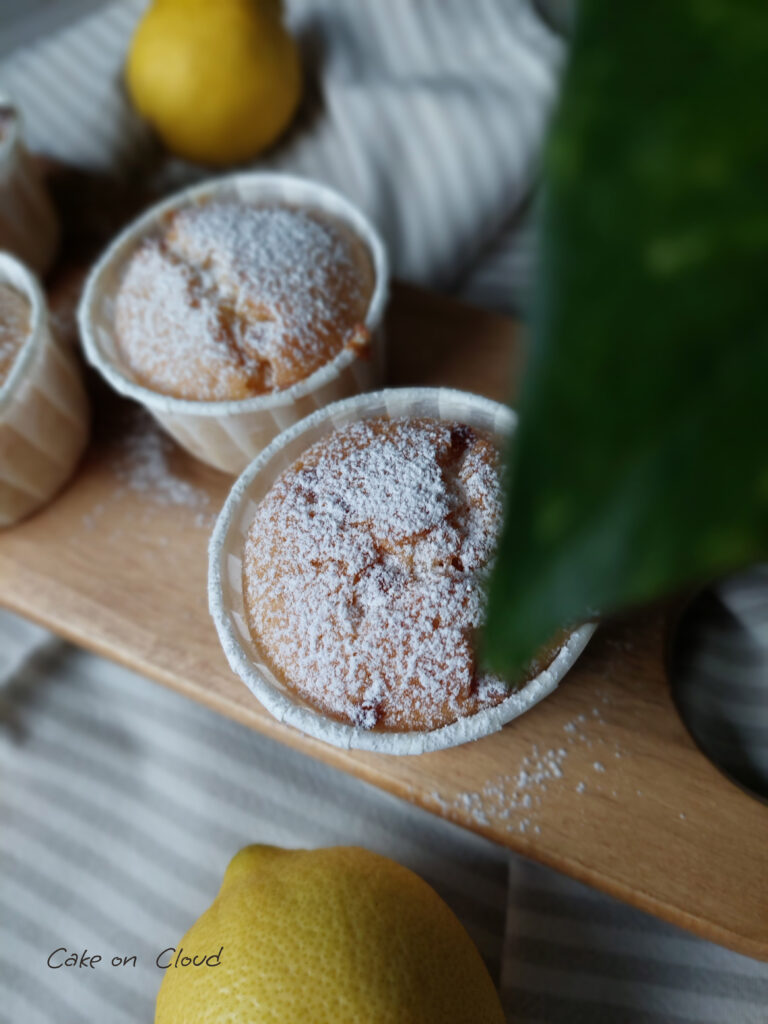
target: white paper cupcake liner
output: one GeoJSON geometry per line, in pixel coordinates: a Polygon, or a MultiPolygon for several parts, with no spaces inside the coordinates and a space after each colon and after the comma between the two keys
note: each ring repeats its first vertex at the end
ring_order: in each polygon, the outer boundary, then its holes
{"type": "Polygon", "coordinates": [[[502,443],[515,431],[516,415],[506,406],[472,394],[441,388],[407,388],[384,390],[347,399],[319,411],[283,432],[257,457],[236,482],[218,518],[209,547],[209,608],[229,664],[274,718],[335,746],[408,756],[459,745],[497,731],[553,691],[584,648],[596,626],[585,624],[570,634],[550,666],[500,703],[434,731],[390,732],[369,731],[338,722],[309,706],[280,682],[265,663],[248,630],[244,601],[242,559],[246,536],[258,505],[280,474],[316,441],[350,422],[376,417],[425,416],[465,423],[494,435],[502,443]]]}
{"type": "Polygon", "coordinates": [[[0,135],[0,250],[10,251],[41,276],[50,268],[57,246],[59,233],[57,217],[39,172],[23,144],[20,115],[6,95],[0,93],[0,108],[9,115],[3,119],[0,135]]]}
{"type": "Polygon", "coordinates": [[[252,172],[224,177],[182,191],[149,210],[117,237],[93,268],[85,287],[78,315],[87,358],[118,392],[141,403],[181,445],[200,459],[226,472],[239,473],[280,431],[333,401],[370,389],[381,382],[384,358],[383,316],[388,294],[388,263],[385,248],[377,232],[359,210],[333,190],[313,182],[288,175],[252,172]],[[228,198],[250,203],[280,202],[300,205],[323,211],[348,225],[367,245],[374,267],[374,288],[365,322],[371,337],[370,347],[363,355],[348,347],[314,373],[286,389],[238,401],[192,401],[164,395],[138,384],[117,349],[113,328],[115,298],[127,260],[141,240],[157,231],[165,214],[187,204],[216,198],[228,198]]]}
{"type": "Polygon", "coordinates": [[[0,282],[10,285],[26,296],[30,303],[30,333],[0,390],[0,526],[11,525],[47,503],[69,478],[86,444],[89,433],[89,407],[76,354],[58,342],[51,332],[45,300],[36,279],[25,266],[9,254],[0,253],[0,282]]]}

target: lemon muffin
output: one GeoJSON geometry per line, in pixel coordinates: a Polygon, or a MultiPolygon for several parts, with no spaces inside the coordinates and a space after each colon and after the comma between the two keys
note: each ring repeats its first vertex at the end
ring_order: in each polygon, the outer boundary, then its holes
{"type": "Polygon", "coordinates": [[[4,384],[12,368],[21,349],[30,336],[31,330],[31,307],[28,299],[14,288],[6,283],[0,283],[0,386],[4,384]]]}
{"type": "MultiPolygon", "coordinates": [[[[501,518],[499,456],[490,437],[466,425],[427,418],[376,419],[358,421],[315,443],[281,475],[257,507],[246,538],[243,562],[243,588],[248,625],[252,638],[277,678],[316,710],[356,727],[389,731],[434,730],[503,700],[510,692],[503,680],[479,671],[474,643],[484,612],[484,585],[495,551],[501,518]]],[[[530,667],[529,679],[555,656],[550,650],[544,663],[530,667]]]]}
{"type": "Polygon", "coordinates": [[[374,268],[365,244],[342,222],[321,211],[281,204],[249,205],[233,198],[191,204],[167,215],[160,235],[145,239],[129,259],[115,299],[115,328],[118,350],[139,383],[158,392],[179,398],[206,401],[241,399],[281,390],[307,377],[347,347],[365,348],[368,340],[364,323],[374,287],[374,268]]]}
{"type": "Polygon", "coordinates": [[[72,473],[87,442],[89,431],[89,410],[78,361],[72,346],[54,336],[45,297],[37,279],[26,266],[7,252],[0,252],[0,453],[0,527],[6,527],[17,522],[42,506],[57,493],[72,473]]]}

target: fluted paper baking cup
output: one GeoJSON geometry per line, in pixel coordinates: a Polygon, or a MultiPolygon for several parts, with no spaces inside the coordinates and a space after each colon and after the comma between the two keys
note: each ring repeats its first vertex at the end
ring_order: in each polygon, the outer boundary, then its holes
{"type": "Polygon", "coordinates": [[[0,390],[0,526],[6,526],[18,521],[48,502],[70,476],[87,442],[89,431],[89,408],[76,353],[58,341],[51,332],[45,300],[37,280],[25,266],[9,254],[0,253],[0,281],[20,291],[30,302],[30,333],[0,390]]]}
{"type": "Polygon", "coordinates": [[[27,152],[23,140],[20,114],[6,95],[0,92],[0,250],[10,251],[40,275],[49,269],[56,250],[59,236],[58,220],[40,173],[27,152]]]}
{"type": "Polygon", "coordinates": [[[378,417],[424,416],[465,423],[494,436],[502,444],[515,430],[516,415],[505,406],[482,397],[450,389],[430,388],[405,388],[384,390],[347,399],[321,410],[283,432],[252,462],[235,484],[218,518],[209,547],[209,608],[230,667],[275,718],[333,746],[401,755],[412,755],[455,746],[493,733],[550,694],[578,657],[594,631],[594,624],[586,624],[570,633],[548,667],[499,704],[432,731],[376,732],[344,724],[314,709],[282,684],[265,662],[251,636],[247,623],[243,587],[243,552],[248,531],[258,505],[278,478],[306,449],[335,430],[355,421],[378,417]]]}
{"type": "Polygon", "coordinates": [[[338,193],[317,183],[288,175],[252,172],[224,177],[182,191],[147,211],[116,238],[94,267],[88,279],[79,308],[78,319],[87,358],[118,392],[143,404],[167,432],[196,457],[226,472],[239,473],[285,428],[334,401],[368,390],[382,381],[384,354],[383,316],[388,294],[388,263],[385,248],[377,232],[358,209],[338,193]],[[125,266],[139,242],[160,230],[162,220],[168,213],[191,203],[217,199],[235,199],[249,204],[275,202],[299,205],[324,212],[347,224],[367,246],[374,268],[374,287],[365,322],[370,335],[370,345],[364,354],[347,347],[311,375],[288,388],[245,399],[230,401],[195,401],[164,395],[139,384],[118,351],[114,330],[115,299],[125,266]]]}

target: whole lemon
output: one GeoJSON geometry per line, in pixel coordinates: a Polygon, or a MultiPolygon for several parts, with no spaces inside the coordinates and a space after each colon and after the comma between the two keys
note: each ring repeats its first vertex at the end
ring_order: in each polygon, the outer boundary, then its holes
{"type": "Polygon", "coordinates": [[[127,87],[137,109],[155,128],[172,153],[193,161],[220,166],[250,159],[276,140],[292,119],[301,95],[301,69],[297,45],[282,23],[280,0],[154,0],[139,24],[132,39],[126,69],[127,87]]]}
{"type": "Polygon", "coordinates": [[[180,964],[168,967],[157,998],[155,1024],[347,1024],[503,1024],[503,1013],[494,986],[474,944],[454,914],[430,886],[411,871],[385,857],[352,846],[313,850],[286,850],[265,846],[249,846],[240,851],[229,864],[217,899],[185,935],[175,953],[160,961],[180,964]]]}

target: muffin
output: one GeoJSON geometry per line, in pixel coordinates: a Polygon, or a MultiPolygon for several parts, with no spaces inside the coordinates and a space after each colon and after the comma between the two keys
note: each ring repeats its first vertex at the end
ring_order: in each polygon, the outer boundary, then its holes
{"type": "Polygon", "coordinates": [[[221,509],[209,542],[208,598],[210,611],[227,663],[274,720],[334,747],[408,757],[449,748],[490,736],[552,694],[579,657],[597,627],[591,622],[563,631],[508,688],[479,669],[474,641],[484,616],[484,590],[499,524],[497,451],[514,437],[517,417],[509,407],[477,395],[447,388],[407,387],[368,392],[328,405],[285,429],[243,470],[221,509]],[[426,425],[426,437],[407,444],[400,423],[426,425]],[[322,454],[330,444],[350,453],[347,468],[322,454]],[[431,618],[427,614],[434,592],[446,598],[431,618]],[[302,548],[295,531],[313,531],[314,539],[302,548]],[[412,660],[404,664],[399,653],[405,635],[412,660]],[[377,448],[364,439],[381,433],[384,452],[377,448]],[[333,673],[309,675],[313,666],[323,670],[330,662],[333,673]],[[440,659],[448,662],[444,677],[434,668],[440,659]],[[456,627],[450,648],[446,636],[453,623],[456,627]]]}
{"type": "Polygon", "coordinates": [[[177,398],[204,401],[244,399],[287,388],[312,374],[346,347],[366,348],[368,338],[364,323],[374,284],[373,266],[365,245],[346,225],[321,211],[278,204],[255,206],[231,200],[190,204],[170,214],[160,235],[145,240],[130,258],[116,297],[115,326],[119,351],[135,376],[145,386],[177,398]]]}
{"type": "Polygon", "coordinates": [[[27,297],[6,283],[0,283],[0,388],[5,383],[20,351],[31,332],[31,306],[27,297]]]}
{"type": "Polygon", "coordinates": [[[282,430],[335,401],[373,389],[382,379],[385,343],[383,322],[388,293],[388,258],[381,238],[362,212],[340,194],[318,183],[284,174],[248,172],[213,179],[177,193],[143,213],[113,241],[89,274],[77,314],[86,356],[117,392],[143,405],[175,440],[198,458],[225,472],[240,473],[282,430]]]}
{"type": "MultiPolygon", "coordinates": [[[[247,534],[242,564],[245,613],[253,642],[278,680],[320,713],[361,729],[387,731],[435,730],[505,700],[511,691],[504,681],[478,668],[475,639],[483,619],[485,582],[494,554],[501,518],[499,457],[491,436],[466,424],[424,417],[378,418],[354,422],[317,441],[283,472],[257,506],[247,534]]],[[[538,673],[555,655],[552,649],[519,683],[538,673]]]]}
{"type": "Polygon", "coordinates": [[[76,466],[88,438],[89,409],[77,359],[72,349],[55,337],[51,329],[44,296],[36,279],[24,265],[7,253],[0,253],[0,526],[10,525],[44,505],[64,484],[76,466]]]}

